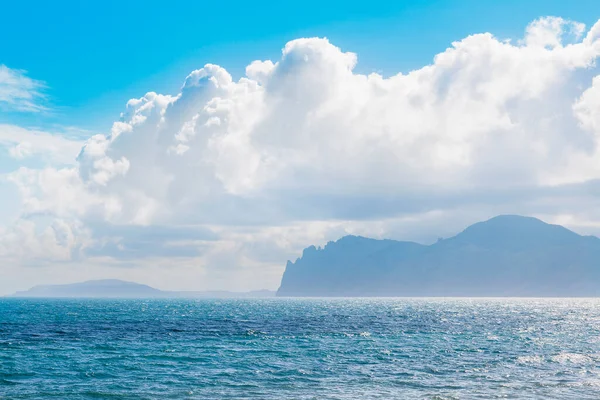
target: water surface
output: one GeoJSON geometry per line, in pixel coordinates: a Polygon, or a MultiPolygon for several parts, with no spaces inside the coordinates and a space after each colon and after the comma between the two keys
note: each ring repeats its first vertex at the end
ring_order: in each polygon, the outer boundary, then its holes
{"type": "Polygon", "coordinates": [[[353,299],[175,300],[50,300],[0,299],[0,399],[180,399],[382,399],[405,398],[428,399],[552,398],[597,399],[600,391],[600,300],[578,299],[353,299]]]}

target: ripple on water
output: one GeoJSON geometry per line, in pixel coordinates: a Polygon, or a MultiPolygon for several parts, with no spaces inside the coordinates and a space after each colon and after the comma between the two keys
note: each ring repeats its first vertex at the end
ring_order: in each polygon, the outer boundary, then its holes
{"type": "Polygon", "coordinates": [[[569,353],[565,352],[551,357],[552,361],[559,363],[584,364],[592,363],[593,359],[590,357],[583,354],[569,353]]]}

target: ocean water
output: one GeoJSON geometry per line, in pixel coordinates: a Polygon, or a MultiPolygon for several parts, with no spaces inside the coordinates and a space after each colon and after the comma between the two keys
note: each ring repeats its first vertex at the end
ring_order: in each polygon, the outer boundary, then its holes
{"type": "Polygon", "coordinates": [[[0,399],[431,399],[541,399],[600,399],[600,300],[572,299],[321,299],[208,300],[49,300],[0,299],[0,399]]]}

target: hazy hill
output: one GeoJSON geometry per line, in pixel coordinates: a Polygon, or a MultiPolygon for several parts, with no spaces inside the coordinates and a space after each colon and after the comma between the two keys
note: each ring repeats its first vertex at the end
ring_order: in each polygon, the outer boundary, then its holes
{"type": "Polygon", "coordinates": [[[353,236],[346,236],[319,249],[312,246],[305,249],[301,257],[293,263],[288,261],[277,296],[600,296],[600,238],[579,235],[561,226],[547,224],[535,218],[516,216],[498,216],[487,221],[474,224],[455,236],[428,246],[415,243],[389,240],[377,240],[353,236]]]}
{"type": "Polygon", "coordinates": [[[72,284],[54,285],[44,285],[36,286],[26,291],[20,291],[10,297],[18,297],[55,298],[247,298],[272,297],[275,293],[271,291],[265,290],[246,292],[210,291],[206,292],[198,291],[163,291],[146,285],[118,280],[112,279],[105,280],[95,280],[72,284]]]}

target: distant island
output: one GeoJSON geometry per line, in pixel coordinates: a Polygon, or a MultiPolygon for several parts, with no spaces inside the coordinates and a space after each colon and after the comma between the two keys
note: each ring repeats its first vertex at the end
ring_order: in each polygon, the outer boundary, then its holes
{"type": "Polygon", "coordinates": [[[600,239],[592,236],[581,236],[561,226],[548,224],[536,218],[508,215],[503,215],[470,226],[457,235],[430,245],[390,240],[378,240],[355,236],[346,236],[321,248],[311,246],[305,249],[301,257],[294,262],[288,261],[277,296],[474,296],[573,297],[600,296],[600,239]]]}
{"type": "Polygon", "coordinates": [[[93,280],[79,283],[56,285],[42,285],[36,286],[26,291],[20,291],[8,297],[43,298],[252,298],[273,297],[275,292],[267,290],[244,292],[214,291],[163,291],[146,285],[114,279],[108,279],[104,280],[93,280]]]}

